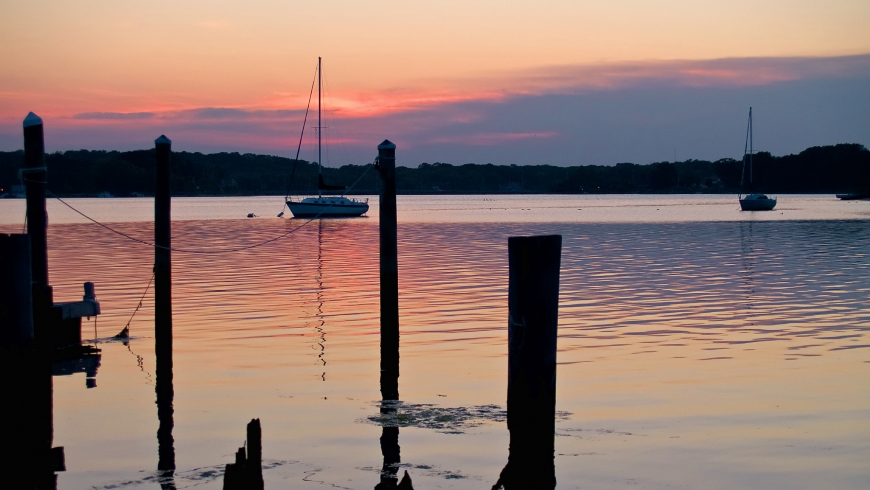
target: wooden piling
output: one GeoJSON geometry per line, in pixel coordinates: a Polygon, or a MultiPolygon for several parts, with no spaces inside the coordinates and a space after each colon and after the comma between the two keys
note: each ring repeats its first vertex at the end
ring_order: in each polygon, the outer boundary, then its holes
{"type": "Polygon", "coordinates": [[[25,167],[22,171],[22,177],[25,185],[27,230],[31,238],[31,259],[32,281],[36,284],[48,286],[47,235],[47,218],[45,198],[46,194],[46,171],[43,124],[42,119],[31,111],[23,121],[24,133],[24,147],[25,167]]]}
{"type": "Polygon", "coordinates": [[[22,349],[14,348],[0,350],[0,369],[15,376],[8,376],[4,386],[4,416],[3,442],[0,446],[0,472],[3,478],[2,488],[17,489],[53,489],[56,481],[55,470],[62,470],[58,460],[63,451],[63,448],[52,448],[53,430],[52,396],[53,392],[51,359],[45,350],[32,347],[22,349]]]}
{"type": "Polygon", "coordinates": [[[159,421],[158,434],[158,469],[169,473],[175,469],[175,453],[172,432],[174,425],[173,390],[173,347],[171,289],[171,222],[170,169],[171,141],[162,134],[155,142],[156,158],[155,219],[155,260],[154,264],[155,318],[156,389],[159,421]]]}
{"type": "Polygon", "coordinates": [[[505,488],[555,489],[554,450],[556,383],[556,364],[560,260],[562,236],[552,236],[509,237],[509,320],[508,325],[509,351],[507,421],[510,434],[510,448],[509,461],[500,479],[505,488]]]}
{"type": "Polygon", "coordinates": [[[48,221],[46,209],[46,171],[43,124],[42,119],[31,111],[23,121],[25,168],[20,170],[22,179],[25,185],[27,233],[30,237],[33,320],[34,324],[34,337],[37,342],[47,345],[54,342],[51,315],[50,310],[53,304],[53,296],[48,277],[47,244],[47,229],[48,221]]]}
{"type": "Polygon", "coordinates": [[[263,490],[264,484],[262,474],[262,435],[260,421],[259,419],[253,419],[247,425],[246,429],[247,441],[247,462],[249,485],[249,490],[263,490]]]}
{"type": "Polygon", "coordinates": [[[237,450],[234,463],[227,464],[225,468],[223,490],[263,490],[264,484],[262,473],[262,448],[261,444],[262,438],[260,419],[252,419],[247,426],[247,433],[246,446],[241,447],[237,450]]]}
{"type": "MultiPolygon", "coordinates": [[[[155,283],[155,335],[158,359],[165,353],[164,359],[169,361],[168,367],[171,369],[172,337],[171,276],[171,208],[169,163],[171,151],[171,141],[164,136],[160,136],[155,142],[156,150],[156,178],[155,201],[155,261],[154,265],[155,283]]],[[[158,363],[158,374],[160,366],[158,363]]]]}
{"type": "Polygon", "coordinates": [[[398,400],[399,354],[399,316],[398,291],[397,226],[395,144],[385,139],[378,147],[378,169],[382,182],[379,205],[380,253],[380,306],[381,328],[381,391],[383,400],[398,400]]]}
{"type": "Polygon", "coordinates": [[[34,335],[31,278],[31,262],[30,258],[31,248],[29,235],[23,234],[16,234],[10,235],[0,234],[0,347],[25,347],[33,341],[34,335]]]}

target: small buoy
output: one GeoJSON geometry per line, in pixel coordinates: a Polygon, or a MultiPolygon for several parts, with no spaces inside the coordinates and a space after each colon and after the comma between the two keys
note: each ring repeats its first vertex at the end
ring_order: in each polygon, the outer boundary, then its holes
{"type": "Polygon", "coordinates": [[[284,213],[283,211],[281,212],[276,216],[280,218],[281,217],[285,214],[284,213]]]}
{"type": "Polygon", "coordinates": [[[257,216],[253,213],[250,213],[246,216],[249,218],[253,218],[257,216]]]}

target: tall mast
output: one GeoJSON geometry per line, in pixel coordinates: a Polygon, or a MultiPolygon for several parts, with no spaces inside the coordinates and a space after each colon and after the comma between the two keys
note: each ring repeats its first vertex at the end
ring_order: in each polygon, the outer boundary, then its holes
{"type": "Polygon", "coordinates": [[[752,109],[750,106],[749,117],[749,126],[750,132],[749,136],[750,148],[749,158],[750,166],[750,174],[749,178],[750,186],[750,192],[754,191],[753,190],[753,167],[752,163],[753,151],[753,146],[752,123],[752,109]]]}
{"type": "MultiPolygon", "coordinates": [[[[322,197],[322,191],[319,184],[321,180],[320,176],[322,173],[321,139],[322,137],[321,110],[321,100],[322,78],[322,69],[321,71],[322,58],[318,56],[318,172],[319,176],[318,185],[318,197],[322,197]]],[[[751,108],[750,110],[750,120],[751,118],[751,108]]]]}

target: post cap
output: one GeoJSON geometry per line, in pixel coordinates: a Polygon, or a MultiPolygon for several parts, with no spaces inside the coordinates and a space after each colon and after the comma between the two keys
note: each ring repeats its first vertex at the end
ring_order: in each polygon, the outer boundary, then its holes
{"type": "Polygon", "coordinates": [[[94,282],[84,282],[84,291],[83,300],[96,300],[94,282]]]}
{"type": "Polygon", "coordinates": [[[396,149],[396,145],[390,141],[385,139],[382,143],[377,146],[378,150],[396,149]]]}
{"type": "Polygon", "coordinates": [[[25,118],[23,122],[23,127],[26,128],[32,126],[41,125],[43,124],[43,120],[33,112],[29,112],[25,118]]]}
{"type": "Polygon", "coordinates": [[[160,137],[155,140],[155,144],[171,144],[171,140],[166,137],[165,135],[161,135],[160,137]]]}

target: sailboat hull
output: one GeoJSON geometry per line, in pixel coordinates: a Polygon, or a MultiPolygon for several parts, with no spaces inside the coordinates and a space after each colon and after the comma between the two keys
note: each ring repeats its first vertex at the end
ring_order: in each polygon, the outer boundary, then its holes
{"type": "Polygon", "coordinates": [[[343,197],[324,197],[320,198],[307,198],[300,201],[294,201],[290,200],[286,201],[287,206],[295,218],[325,218],[358,217],[363,215],[369,210],[369,206],[367,202],[354,200],[343,197]]]}
{"type": "Polygon", "coordinates": [[[776,199],[771,199],[764,195],[759,195],[753,194],[739,200],[742,211],[766,211],[773,210],[776,205],[777,201],[776,199]]]}

